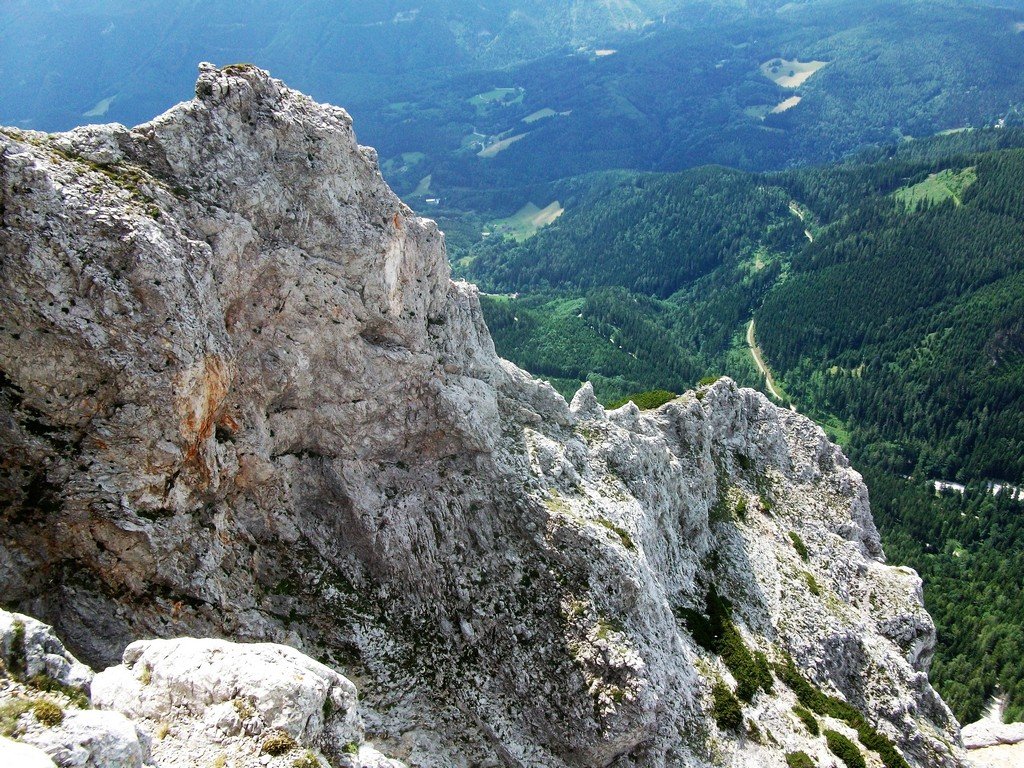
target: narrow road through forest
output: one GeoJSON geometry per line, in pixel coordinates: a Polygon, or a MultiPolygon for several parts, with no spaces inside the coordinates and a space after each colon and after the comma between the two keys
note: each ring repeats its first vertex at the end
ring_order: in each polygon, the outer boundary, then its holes
{"type": "Polygon", "coordinates": [[[755,329],[755,322],[752,318],[747,329],[746,338],[749,350],[760,373],[765,376],[766,384],[770,394],[778,400],[782,401],[784,398],[776,386],[772,373],[764,361],[761,350],[756,344],[755,329]]]}
{"type": "MultiPolygon", "coordinates": [[[[790,212],[797,216],[801,222],[805,222],[805,215],[794,201],[789,204],[790,212]]],[[[812,243],[814,242],[814,238],[810,230],[805,228],[804,233],[808,240],[812,243]]]]}

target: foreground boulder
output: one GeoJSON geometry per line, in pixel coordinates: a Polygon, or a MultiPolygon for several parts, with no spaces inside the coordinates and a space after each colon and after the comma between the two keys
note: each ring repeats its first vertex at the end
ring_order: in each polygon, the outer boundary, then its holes
{"type": "MultiPolygon", "coordinates": [[[[135,642],[124,651],[124,662],[95,675],[65,651],[58,657],[81,677],[84,669],[92,680],[90,701],[78,690],[55,682],[51,677],[0,676],[0,724],[13,739],[0,739],[0,767],[27,768],[35,765],[68,768],[171,768],[175,766],[231,765],[235,768],[280,767],[297,768],[405,768],[402,762],[389,758],[364,740],[355,686],[343,676],[290,647],[271,644],[239,644],[221,640],[184,638],[135,642]]],[[[50,627],[29,617],[0,611],[0,626],[30,626],[28,647],[63,648],[50,627]]]]}
{"type": "Polygon", "coordinates": [[[56,768],[55,764],[47,754],[38,748],[0,736],[0,765],[22,768],[56,768]]]}
{"type": "MultiPolygon", "coordinates": [[[[56,135],[6,130],[0,136],[0,308],[0,439],[10,449],[0,471],[0,577],[9,603],[54,623],[71,649],[95,665],[115,664],[135,637],[219,636],[296,645],[360,683],[365,728],[384,752],[416,766],[618,766],[784,765],[788,754],[805,753],[822,765],[834,764],[824,730],[843,734],[873,764],[958,767],[958,725],[926,679],[935,639],[916,573],[886,566],[861,478],[815,424],[723,379],[647,414],[630,405],[607,413],[585,387],[570,406],[553,389],[496,357],[473,287],[451,281],[441,235],[433,223],[416,217],[383,183],[373,151],[357,145],[347,113],[312,101],[251,66],[203,67],[192,100],[139,127],[94,126],[56,135]],[[798,700],[816,725],[793,713],[798,700]]],[[[224,689],[199,713],[197,701],[174,699],[189,733],[230,740],[248,721],[227,711],[239,691],[224,689]]],[[[299,731],[283,705],[257,710],[260,723],[296,740],[341,726],[331,712],[299,731]]],[[[133,690],[149,724],[158,713],[134,655],[111,696],[126,708],[133,690]]],[[[155,644],[139,652],[160,662],[169,692],[181,690],[186,673],[155,644]]],[[[329,680],[304,668],[316,696],[329,680]]]]}
{"type": "Polygon", "coordinates": [[[128,718],[118,712],[101,712],[90,709],[89,692],[95,673],[67,651],[51,627],[29,616],[0,610],[0,646],[3,662],[0,674],[0,719],[5,736],[13,737],[17,742],[5,741],[0,747],[0,765],[56,764],[60,768],[142,768],[149,756],[148,739],[128,718]],[[5,750],[11,756],[4,761],[5,750]]]}
{"type": "Polygon", "coordinates": [[[26,744],[36,747],[50,757],[61,768],[141,768],[149,762],[148,740],[133,722],[120,713],[91,710],[67,710],[60,722],[42,722],[35,718],[26,718],[25,726],[18,734],[19,739],[26,744]]]}
{"type": "Polygon", "coordinates": [[[139,722],[146,732],[154,736],[154,759],[159,765],[164,755],[179,754],[235,761],[251,756],[257,744],[257,754],[285,753],[312,749],[329,756],[336,762],[356,752],[362,739],[362,726],[356,710],[356,688],[346,678],[289,647],[269,644],[237,644],[216,640],[179,639],[135,642],[126,649],[123,664],[100,673],[93,683],[93,703],[100,708],[116,710],[139,722]]]}

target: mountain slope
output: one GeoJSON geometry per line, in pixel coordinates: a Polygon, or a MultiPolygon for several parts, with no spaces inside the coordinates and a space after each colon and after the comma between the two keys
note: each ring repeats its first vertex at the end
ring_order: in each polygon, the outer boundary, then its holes
{"type": "Polygon", "coordinates": [[[1024,646],[1017,630],[1024,615],[1021,501],[993,498],[986,484],[994,480],[1021,486],[1021,358],[1018,344],[1022,269],[1021,132],[1004,129],[942,136],[867,153],[859,162],[754,176],[713,168],[666,176],[581,180],[594,186],[555,223],[525,243],[489,240],[460,261],[484,286],[525,293],[484,297],[483,307],[500,353],[570,393],[588,379],[604,403],[651,390],[683,391],[704,377],[723,373],[766,390],[743,334],[756,311],[757,336],[786,398],[822,422],[866,472],[886,547],[896,560],[927,573],[925,598],[941,629],[933,680],[964,723],[979,718],[993,694],[1007,696],[1007,717],[1020,718],[1024,701],[1024,646]],[[971,486],[964,497],[936,499],[932,480],[958,480],[971,486]],[[663,300],[637,292],[661,285],[679,289],[663,300]],[[705,272],[693,273],[694,253],[704,260],[705,272]],[[767,220],[750,215],[759,209],[771,212],[767,220]]]}
{"type": "Polygon", "coordinates": [[[798,699],[828,727],[856,739],[846,749],[873,753],[888,766],[959,766],[958,725],[926,680],[935,635],[914,572],[885,565],[861,478],[815,424],[723,379],[646,415],[629,406],[607,413],[584,387],[569,406],[554,391],[496,356],[472,287],[450,281],[441,238],[434,224],[415,217],[383,183],[372,151],[356,145],[347,113],[293,92],[254,67],[206,68],[196,84],[197,98],[136,129],[108,126],[52,136],[6,129],[0,141],[3,396],[0,571],[6,603],[53,622],[71,648],[93,661],[116,660],[129,637],[194,633],[290,642],[344,670],[367,693],[360,705],[376,743],[410,765],[630,766],[780,764],[791,751],[828,759],[827,744],[791,712],[798,699]]]}
{"type": "MultiPolygon", "coordinates": [[[[877,197],[826,230],[793,262],[793,275],[769,293],[758,315],[759,338],[775,367],[784,373],[794,394],[809,406],[851,418],[865,430],[858,442],[860,450],[886,452],[897,443],[900,451],[883,457],[892,470],[935,477],[1024,479],[1024,435],[1020,432],[1024,399],[1024,304],[1024,203],[1019,190],[1024,177],[1024,151],[1010,150],[953,166],[955,172],[967,167],[974,181],[956,197],[949,195],[941,202],[925,200],[912,210],[898,197],[877,197]]],[[[934,175],[919,184],[935,183],[934,175]]]]}

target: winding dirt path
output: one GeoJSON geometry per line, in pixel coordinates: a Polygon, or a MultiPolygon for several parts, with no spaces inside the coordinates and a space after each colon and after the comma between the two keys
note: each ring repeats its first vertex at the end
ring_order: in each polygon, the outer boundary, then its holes
{"type": "MultiPolygon", "coordinates": [[[[805,215],[796,203],[797,202],[790,202],[789,207],[790,212],[799,218],[801,222],[805,222],[805,215]]],[[[814,238],[810,230],[805,228],[804,233],[808,240],[812,243],[814,242],[814,238]]]]}
{"type": "Polygon", "coordinates": [[[771,395],[776,399],[780,401],[784,399],[781,393],[776,386],[772,373],[764,361],[762,353],[756,343],[755,330],[755,322],[752,318],[747,328],[746,339],[748,348],[758,369],[765,378],[767,387],[771,395]]]}

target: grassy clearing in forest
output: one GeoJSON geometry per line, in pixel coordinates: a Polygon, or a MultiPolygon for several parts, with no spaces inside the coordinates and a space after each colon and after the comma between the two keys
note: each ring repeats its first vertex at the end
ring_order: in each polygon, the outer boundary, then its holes
{"type": "Polygon", "coordinates": [[[530,201],[514,215],[491,223],[485,229],[493,235],[502,235],[509,236],[519,241],[525,240],[535,235],[540,228],[553,222],[565,211],[557,200],[542,209],[530,201]]]}
{"type": "Polygon", "coordinates": [[[976,168],[972,166],[959,171],[947,169],[931,175],[920,183],[897,190],[894,194],[895,198],[910,208],[915,206],[922,201],[926,201],[930,204],[939,204],[951,198],[957,206],[961,205],[964,191],[977,180],[976,168]]]}
{"type": "Polygon", "coordinates": [[[546,118],[554,116],[558,114],[556,110],[546,107],[530,114],[522,119],[522,122],[530,124],[546,118]]]}
{"type": "Polygon", "coordinates": [[[801,62],[797,60],[788,60],[777,58],[761,65],[760,70],[764,75],[780,86],[786,88],[795,88],[801,85],[814,74],[828,64],[828,62],[820,61],[801,62]]]}
{"type": "Polygon", "coordinates": [[[786,99],[771,109],[771,114],[778,114],[786,111],[798,105],[802,101],[802,97],[798,96],[793,96],[786,99]]]}
{"type": "Polygon", "coordinates": [[[526,136],[526,133],[521,133],[501,140],[487,146],[477,153],[479,157],[488,158],[495,156],[526,136]]]}

